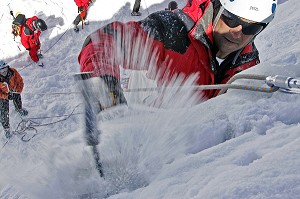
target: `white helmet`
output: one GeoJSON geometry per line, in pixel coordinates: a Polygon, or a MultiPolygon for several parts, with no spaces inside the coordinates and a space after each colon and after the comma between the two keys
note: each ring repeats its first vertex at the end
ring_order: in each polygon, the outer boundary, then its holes
{"type": "Polygon", "coordinates": [[[8,66],[3,60],[0,60],[0,69],[4,68],[8,66]]]}
{"type": "Polygon", "coordinates": [[[224,8],[225,9],[230,12],[240,17],[253,21],[261,23],[266,23],[266,24],[270,23],[273,19],[275,14],[275,12],[277,5],[277,0],[220,0],[220,2],[224,8]]]}

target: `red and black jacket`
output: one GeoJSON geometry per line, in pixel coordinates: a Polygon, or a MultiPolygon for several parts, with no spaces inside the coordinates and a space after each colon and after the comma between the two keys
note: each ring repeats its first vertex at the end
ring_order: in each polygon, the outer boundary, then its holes
{"type": "Polygon", "coordinates": [[[39,35],[40,37],[41,31],[39,30],[35,30],[33,26],[33,22],[39,19],[35,16],[32,17],[27,19],[26,21],[26,25],[22,26],[21,31],[21,42],[24,47],[28,50],[29,50],[32,48],[39,48],[40,44],[39,35]]]}
{"type": "MultiPolygon", "coordinates": [[[[195,84],[200,85],[208,85],[222,83],[226,83],[230,77],[239,72],[259,63],[258,53],[253,43],[249,44],[238,52],[234,52],[228,56],[220,66],[216,60],[215,56],[212,32],[213,26],[213,14],[214,9],[211,0],[190,0],[182,11],[175,12],[167,11],[160,11],[152,14],[143,20],[138,22],[131,21],[127,23],[113,22],[97,30],[88,37],[85,42],[78,58],[82,72],[93,71],[95,76],[107,75],[112,75],[118,79],[120,75],[119,68],[120,64],[124,69],[132,69],[147,70],[150,77],[157,80],[162,84],[178,77],[186,79],[192,76],[196,76],[195,84]]],[[[210,98],[216,95],[216,90],[209,90],[202,93],[202,97],[210,98]]]]}

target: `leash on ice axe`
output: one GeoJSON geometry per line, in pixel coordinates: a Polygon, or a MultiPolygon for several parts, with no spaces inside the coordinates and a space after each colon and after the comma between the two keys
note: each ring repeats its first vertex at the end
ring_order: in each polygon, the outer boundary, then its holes
{"type": "Polygon", "coordinates": [[[291,93],[300,93],[292,89],[300,89],[300,80],[294,79],[296,78],[282,76],[278,75],[274,76],[256,75],[252,74],[239,74],[234,76],[225,84],[206,85],[194,86],[189,86],[173,87],[151,88],[147,88],[127,89],[123,91],[126,92],[133,92],[154,91],[158,91],[168,89],[175,89],[173,88],[184,89],[205,90],[221,89],[218,95],[225,93],[228,89],[237,89],[255,91],[260,92],[271,93],[280,90],[284,92],[291,93]],[[238,79],[245,79],[260,80],[265,81],[268,87],[262,86],[258,86],[238,84],[231,84],[238,79]]]}

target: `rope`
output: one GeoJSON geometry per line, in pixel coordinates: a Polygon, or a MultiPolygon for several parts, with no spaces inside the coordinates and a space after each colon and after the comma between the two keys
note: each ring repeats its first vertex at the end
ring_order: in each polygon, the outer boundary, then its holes
{"type": "Polygon", "coordinates": [[[32,124],[39,124],[35,122],[30,120],[24,120],[21,118],[22,120],[18,125],[15,131],[11,132],[15,135],[21,135],[21,139],[23,142],[27,142],[31,140],[31,139],[37,135],[37,131],[33,126],[32,124]],[[25,139],[25,136],[28,134],[24,131],[28,131],[26,130],[30,130],[34,131],[34,135],[28,139],[25,139]]]}
{"type": "MultiPolygon", "coordinates": [[[[236,75],[229,79],[227,83],[225,84],[230,84],[236,80],[239,79],[250,79],[263,80],[267,80],[265,79],[269,76],[262,75],[250,74],[239,74],[237,75],[236,75]]],[[[226,92],[227,88],[226,90],[225,88],[221,90],[218,95],[220,95],[226,92]]]]}
{"type": "Polygon", "coordinates": [[[23,66],[24,67],[18,70],[21,71],[34,63],[35,62],[32,62],[27,65],[23,66]]]}
{"type": "Polygon", "coordinates": [[[49,49],[44,52],[47,53],[52,47],[58,43],[58,40],[59,42],[64,35],[65,35],[72,25],[72,23],[67,29],[59,38],[52,46],[49,47],[51,48],[47,48],[49,49]]]}
{"type": "Polygon", "coordinates": [[[226,90],[230,88],[233,89],[237,89],[254,91],[270,93],[277,91],[280,88],[274,87],[266,88],[262,87],[258,87],[246,85],[240,85],[222,84],[216,84],[218,85],[213,85],[195,86],[191,86],[183,87],[185,86],[174,87],[170,87],[152,88],[147,88],[129,89],[123,91],[126,92],[137,92],[154,91],[158,91],[172,89],[184,89],[203,90],[215,90],[224,89],[226,90]]]}
{"type": "Polygon", "coordinates": [[[4,144],[1,149],[2,150],[6,145],[9,141],[9,138],[4,144]]]}
{"type": "MultiPolygon", "coordinates": [[[[31,120],[32,119],[38,120],[36,119],[46,119],[53,118],[66,117],[70,115],[65,115],[67,114],[63,115],[51,116],[40,117],[37,117],[33,118],[35,117],[30,118],[26,118],[31,120]]],[[[82,113],[74,113],[71,115],[80,115],[84,113],[82,113]]]]}
{"type": "MultiPolygon", "coordinates": [[[[80,94],[80,92],[54,92],[50,93],[37,93],[33,95],[61,95],[76,94],[80,94]]],[[[26,92],[28,93],[25,92],[22,92],[22,94],[33,94],[31,93],[26,92]]]]}
{"type": "Polygon", "coordinates": [[[144,0],[145,6],[149,17],[150,14],[146,3],[146,0],[144,0]]]}
{"type": "Polygon", "coordinates": [[[227,89],[231,88],[232,89],[237,89],[254,91],[270,93],[277,91],[280,88],[276,87],[268,87],[270,88],[247,85],[242,85],[234,84],[230,84],[237,79],[248,79],[261,80],[265,80],[267,76],[260,75],[256,75],[244,74],[246,75],[240,74],[242,75],[237,75],[231,78],[227,83],[228,84],[205,85],[195,86],[187,86],[169,87],[149,88],[125,89],[124,92],[132,92],[153,91],[158,91],[172,89],[183,89],[204,90],[216,90],[221,89],[220,94],[224,93],[227,89]]]}
{"type": "MultiPolygon", "coordinates": [[[[1,21],[4,15],[4,12],[3,12],[0,18],[0,22],[1,21]]],[[[12,0],[5,6],[8,6],[10,9],[10,6],[9,6],[12,1],[12,0]]]]}
{"type": "MultiPolygon", "coordinates": [[[[66,115],[55,116],[49,117],[32,118],[28,118],[24,119],[20,114],[21,121],[17,126],[17,128],[12,132],[14,135],[18,135],[21,136],[21,140],[24,142],[28,142],[38,134],[36,127],[46,126],[58,123],[66,120],[72,116],[72,115],[76,115],[81,114],[83,113],[78,113],[74,114],[74,112],[81,104],[81,103],[74,107],[74,108],[70,114],[66,115]],[[52,122],[43,124],[33,121],[35,119],[56,118],[54,117],[65,117],[65,118],[52,122]],[[30,138],[26,138],[27,132],[25,131],[34,131],[34,133],[30,138]]],[[[5,142],[5,143],[2,148],[8,143],[9,139],[5,142]]]]}

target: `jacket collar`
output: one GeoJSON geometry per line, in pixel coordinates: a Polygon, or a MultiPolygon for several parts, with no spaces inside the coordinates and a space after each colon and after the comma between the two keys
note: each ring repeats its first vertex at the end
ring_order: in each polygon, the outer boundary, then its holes
{"type": "Polygon", "coordinates": [[[212,20],[213,22],[213,11],[214,11],[212,2],[209,0],[191,0],[193,1],[189,1],[187,5],[183,8],[183,12],[193,20],[195,24],[194,25],[189,34],[194,38],[198,40],[202,41],[206,40],[206,36],[209,40],[210,41],[203,44],[207,46],[206,47],[210,48],[212,47],[213,39],[212,33],[213,27],[212,20]]]}

